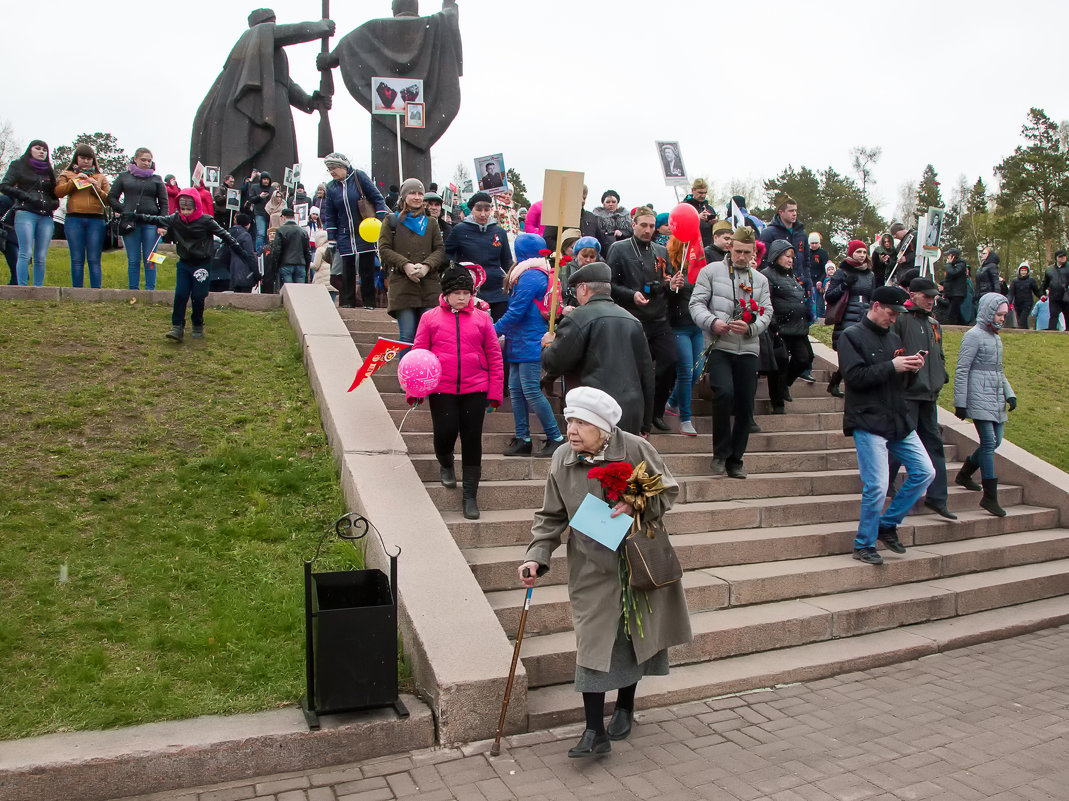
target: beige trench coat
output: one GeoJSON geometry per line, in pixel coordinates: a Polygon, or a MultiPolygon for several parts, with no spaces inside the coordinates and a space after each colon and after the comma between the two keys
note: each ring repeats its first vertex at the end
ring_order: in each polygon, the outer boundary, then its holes
{"type": "MultiPolygon", "coordinates": [[[[539,577],[548,571],[552,552],[560,545],[565,531],[570,531],[567,541],[568,585],[577,645],[577,664],[603,673],[609,671],[612,651],[621,615],[621,597],[618,554],[577,531],[569,530],[568,523],[588,493],[604,500],[604,493],[598,480],[587,478],[591,465],[579,462],[576,452],[566,445],[554,453],[547,481],[543,506],[535,516],[526,560],[539,563],[539,577]]],[[[662,649],[692,640],[689,615],[681,581],[648,593],[650,612],[641,593],[637,593],[637,602],[641,610],[643,637],[639,637],[636,622],[632,615],[631,629],[637,662],[643,663],[662,649]]],[[[645,440],[616,427],[605,453],[606,462],[624,461],[634,465],[646,460],[648,474],[662,473],[665,491],[650,500],[643,519],[661,519],[678,496],[679,486],[665,466],[660,454],[645,440]]]]}

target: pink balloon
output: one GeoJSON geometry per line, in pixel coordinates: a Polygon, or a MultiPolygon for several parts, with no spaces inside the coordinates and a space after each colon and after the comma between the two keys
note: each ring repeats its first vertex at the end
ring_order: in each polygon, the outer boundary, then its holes
{"type": "Polygon", "coordinates": [[[699,217],[697,210],[691,205],[687,203],[680,203],[669,214],[669,225],[671,233],[678,239],[684,242],[692,242],[700,236],[699,217]]]}
{"type": "Polygon", "coordinates": [[[423,398],[436,390],[442,373],[441,364],[437,356],[429,350],[411,349],[402,358],[398,365],[398,378],[401,386],[408,397],[423,398]]]}

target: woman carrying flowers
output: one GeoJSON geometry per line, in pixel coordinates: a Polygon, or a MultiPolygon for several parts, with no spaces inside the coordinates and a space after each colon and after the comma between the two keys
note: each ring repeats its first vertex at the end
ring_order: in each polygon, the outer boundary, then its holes
{"type": "MultiPolygon", "coordinates": [[[[637,682],[645,675],[667,675],[669,667],[667,648],[691,640],[688,610],[681,582],[638,593],[629,586],[627,564],[621,557],[622,544],[615,552],[572,528],[567,539],[568,589],[577,644],[576,690],[583,693],[587,727],[577,745],[568,754],[576,759],[610,752],[610,740],[624,740],[631,732],[637,682]],[[617,689],[616,708],[607,729],[604,722],[605,692],[617,689]]],[[[557,449],[550,467],[542,509],[535,515],[531,543],[518,574],[526,587],[550,570],[551,556],[588,493],[613,505],[613,514],[634,514],[640,505],[642,526],[659,526],[678,495],[679,486],[665,466],[661,456],[647,440],[618,429],[621,407],[609,394],[591,387],[578,387],[567,392],[565,414],[569,447],[557,449]]]]}

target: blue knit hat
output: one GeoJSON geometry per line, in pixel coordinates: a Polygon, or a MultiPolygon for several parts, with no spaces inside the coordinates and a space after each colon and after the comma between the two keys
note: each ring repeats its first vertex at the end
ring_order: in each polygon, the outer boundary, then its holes
{"type": "Polygon", "coordinates": [[[601,250],[601,246],[599,241],[593,236],[584,236],[576,241],[573,246],[573,253],[578,254],[583,248],[594,248],[600,256],[601,250]]]}
{"type": "Polygon", "coordinates": [[[527,259],[538,258],[540,250],[548,249],[544,238],[536,234],[530,233],[524,233],[518,235],[515,240],[514,245],[515,254],[518,261],[523,261],[527,259]]]}
{"type": "Polygon", "coordinates": [[[656,215],[655,226],[655,231],[661,228],[660,227],[669,223],[669,214],[665,212],[656,215]]]}

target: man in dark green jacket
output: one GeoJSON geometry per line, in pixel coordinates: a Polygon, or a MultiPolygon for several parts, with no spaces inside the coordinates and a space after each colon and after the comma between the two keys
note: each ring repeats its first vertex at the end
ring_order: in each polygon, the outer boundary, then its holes
{"type": "MultiPolygon", "coordinates": [[[[939,290],[931,279],[920,277],[912,280],[909,287],[911,303],[908,313],[899,315],[891,329],[902,339],[904,351],[908,355],[924,352],[926,356],[923,366],[915,373],[906,374],[903,393],[908,411],[916,420],[916,431],[931,460],[936,475],[927,490],[924,505],[942,516],[953,521],[958,517],[947,509],[948,492],[944,448],[938,422],[938,395],[949,378],[946,370],[942,330],[932,313],[939,290]]],[[[889,487],[893,490],[900,463],[891,455],[889,487]]]]}

